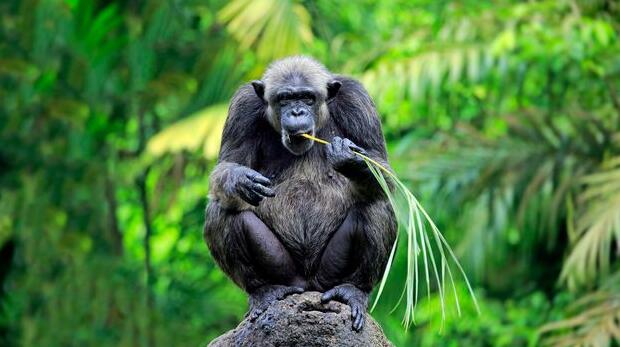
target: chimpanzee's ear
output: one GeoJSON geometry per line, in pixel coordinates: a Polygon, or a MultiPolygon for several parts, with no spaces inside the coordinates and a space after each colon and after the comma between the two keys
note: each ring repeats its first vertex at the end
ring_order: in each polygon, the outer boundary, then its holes
{"type": "Polygon", "coordinates": [[[342,84],[339,80],[333,80],[327,83],[327,100],[329,100],[336,96],[338,93],[342,84]]]}
{"type": "Polygon", "coordinates": [[[256,80],[251,82],[252,86],[253,86],[254,90],[258,97],[262,100],[264,100],[264,96],[265,86],[263,82],[259,80],[256,80]]]}

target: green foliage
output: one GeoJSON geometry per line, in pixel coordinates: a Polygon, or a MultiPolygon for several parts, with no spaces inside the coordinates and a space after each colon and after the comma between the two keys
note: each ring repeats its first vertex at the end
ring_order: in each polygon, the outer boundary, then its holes
{"type": "MultiPolygon", "coordinates": [[[[402,327],[403,306],[391,313],[407,277],[407,247],[396,249],[391,274],[374,313],[396,345],[445,346],[613,346],[619,344],[618,314],[620,231],[620,5],[612,0],[481,1],[367,0],[350,2],[282,0],[181,1],[11,0],[0,3],[0,346],[106,346],[201,345],[235,325],[246,310],[244,294],[223,275],[209,255],[201,234],[209,173],[214,164],[227,102],[238,85],[258,77],[272,59],[290,54],[312,54],[333,70],[361,78],[374,98],[381,115],[394,169],[407,189],[414,191],[456,252],[480,300],[480,316],[469,300],[461,300],[461,318],[448,306],[446,320],[442,322],[439,288],[431,285],[431,297],[419,300],[416,324],[407,330],[402,327]]],[[[467,294],[465,283],[456,282],[457,299],[467,294]]]]}

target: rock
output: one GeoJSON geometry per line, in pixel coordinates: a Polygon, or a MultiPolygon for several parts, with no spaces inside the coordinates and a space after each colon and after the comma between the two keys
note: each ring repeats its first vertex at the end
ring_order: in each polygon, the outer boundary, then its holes
{"type": "Polygon", "coordinates": [[[292,295],[271,305],[254,323],[245,319],[234,329],[217,338],[208,345],[208,347],[249,346],[370,346],[393,346],[385,336],[381,327],[366,313],[366,323],[360,332],[352,331],[351,312],[348,306],[334,301],[324,304],[320,303],[320,292],[306,292],[305,293],[292,295]]]}

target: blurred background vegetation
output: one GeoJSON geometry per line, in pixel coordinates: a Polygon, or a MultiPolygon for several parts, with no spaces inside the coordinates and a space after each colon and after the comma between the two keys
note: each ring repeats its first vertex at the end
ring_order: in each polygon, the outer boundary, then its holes
{"type": "Polygon", "coordinates": [[[442,326],[436,296],[419,304],[415,325],[406,331],[401,325],[402,312],[389,313],[399,296],[405,269],[396,266],[379,308],[373,313],[397,346],[620,346],[620,4],[614,0],[477,1],[389,0],[376,1],[216,0],[5,0],[0,3],[0,346],[198,346],[236,325],[246,310],[246,297],[215,267],[201,236],[209,173],[215,162],[228,99],[239,85],[260,75],[270,60],[292,54],[310,54],[332,69],[363,80],[380,110],[393,167],[420,199],[454,247],[473,283],[482,307],[478,316],[467,299],[460,319],[453,312],[442,326]]]}

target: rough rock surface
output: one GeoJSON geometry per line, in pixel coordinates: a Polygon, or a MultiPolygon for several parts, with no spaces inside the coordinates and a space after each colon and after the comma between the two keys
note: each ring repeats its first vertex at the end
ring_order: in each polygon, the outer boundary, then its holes
{"type": "Polygon", "coordinates": [[[351,312],[347,305],[332,301],[326,304],[320,304],[320,292],[305,292],[305,293],[292,295],[271,305],[254,323],[247,320],[242,321],[236,328],[217,338],[208,345],[208,347],[249,346],[377,346],[392,346],[383,333],[379,325],[367,314],[364,328],[359,332],[352,331],[351,312]]]}

